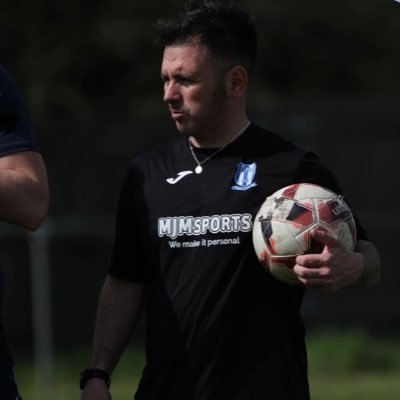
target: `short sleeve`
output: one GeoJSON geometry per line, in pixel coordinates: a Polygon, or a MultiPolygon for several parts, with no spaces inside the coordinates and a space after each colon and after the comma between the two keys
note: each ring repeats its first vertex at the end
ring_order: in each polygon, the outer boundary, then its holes
{"type": "Polygon", "coordinates": [[[13,79],[3,66],[0,65],[0,156],[23,151],[39,151],[39,147],[35,139],[30,116],[20,93],[13,79]]]}
{"type": "Polygon", "coordinates": [[[313,152],[306,152],[297,169],[295,177],[295,182],[298,183],[304,182],[313,183],[321,186],[333,191],[334,192],[343,195],[346,202],[352,210],[357,229],[357,240],[368,240],[368,235],[364,228],[362,227],[358,218],[344,194],[337,179],[328,167],[327,168],[313,152]]]}
{"type": "Polygon", "coordinates": [[[114,276],[119,278],[142,283],[147,282],[149,274],[146,248],[148,248],[148,239],[144,225],[143,191],[142,180],[132,163],[122,183],[117,210],[115,229],[115,236],[109,273],[114,276]]]}

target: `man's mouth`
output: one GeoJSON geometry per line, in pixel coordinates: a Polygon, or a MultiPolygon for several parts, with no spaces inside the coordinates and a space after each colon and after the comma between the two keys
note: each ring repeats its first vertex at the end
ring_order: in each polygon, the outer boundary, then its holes
{"type": "Polygon", "coordinates": [[[182,110],[176,109],[170,109],[171,115],[173,119],[178,119],[183,117],[187,115],[188,115],[188,113],[182,110]]]}

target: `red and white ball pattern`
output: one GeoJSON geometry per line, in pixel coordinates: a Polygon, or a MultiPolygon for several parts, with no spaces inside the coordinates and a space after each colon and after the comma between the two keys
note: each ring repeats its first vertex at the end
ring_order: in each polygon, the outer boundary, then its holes
{"type": "Polygon", "coordinates": [[[293,270],[297,255],[312,253],[321,253],[323,249],[323,244],[313,239],[310,233],[313,228],[324,229],[334,234],[344,245],[348,249],[353,250],[356,242],[356,228],[352,212],[341,196],[325,188],[314,184],[302,183],[290,185],[279,190],[265,199],[256,216],[253,227],[253,242],[256,253],[264,268],[279,280],[294,285],[301,284],[293,270]]]}

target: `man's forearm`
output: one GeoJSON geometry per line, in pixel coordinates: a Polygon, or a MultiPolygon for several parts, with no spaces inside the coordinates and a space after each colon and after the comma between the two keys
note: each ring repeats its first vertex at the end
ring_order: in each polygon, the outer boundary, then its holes
{"type": "Polygon", "coordinates": [[[359,240],[356,246],[355,251],[362,254],[364,262],[364,268],[362,274],[354,286],[363,287],[368,287],[374,285],[380,278],[381,273],[380,264],[380,257],[378,252],[375,246],[371,242],[363,240],[359,240]]]}
{"type": "Polygon", "coordinates": [[[0,220],[9,223],[19,225],[30,230],[34,230],[39,227],[46,215],[48,210],[49,196],[46,167],[40,154],[32,151],[25,151],[0,157],[0,220]]]}
{"type": "Polygon", "coordinates": [[[111,374],[115,367],[130,338],[139,316],[142,307],[144,296],[144,289],[143,285],[132,282],[122,280],[109,276],[104,285],[100,297],[96,322],[91,363],[91,367],[105,370],[111,374]]]}

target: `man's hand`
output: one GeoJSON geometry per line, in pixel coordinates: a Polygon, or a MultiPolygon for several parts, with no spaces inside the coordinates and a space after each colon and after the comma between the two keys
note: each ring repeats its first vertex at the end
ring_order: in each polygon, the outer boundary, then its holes
{"type": "Polygon", "coordinates": [[[321,254],[310,254],[297,256],[296,260],[296,264],[293,269],[301,282],[306,286],[318,287],[330,292],[334,292],[342,288],[356,283],[362,274],[364,267],[364,260],[362,254],[348,250],[339,240],[336,236],[322,229],[316,229],[311,231],[312,238],[322,243],[324,247],[321,254]]]}
{"type": "Polygon", "coordinates": [[[91,378],[87,383],[82,392],[81,396],[81,400],[112,400],[111,395],[104,380],[96,378],[91,378]]]}

